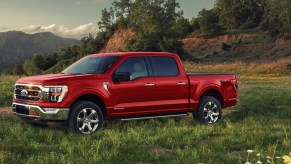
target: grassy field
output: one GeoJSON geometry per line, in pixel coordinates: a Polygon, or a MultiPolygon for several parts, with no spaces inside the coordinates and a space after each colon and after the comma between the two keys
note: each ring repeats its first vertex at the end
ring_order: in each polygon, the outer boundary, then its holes
{"type": "Polygon", "coordinates": [[[14,84],[17,79],[21,77],[19,76],[10,76],[0,75],[0,108],[6,106],[11,106],[13,96],[14,84]]]}
{"type": "MultiPolygon", "coordinates": [[[[239,71],[239,100],[239,104],[235,107],[223,110],[224,117],[221,123],[213,125],[202,125],[195,121],[190,117],[123,122],[117,121],[107,121],[103,130],[91,136],[85,136],[69,133],[61,128],[52,128],[33,126],[22,122],[13,116],[0,116],[0,163],[121,163],[207,163],[211,164],[220,163],[240,163],[261,161],[267,163],[283,163],[282,155],[288,155],[291,150],[291,77],[287,74],[273,74],[251,75],[247,72],[239,71]]],[[[1,76],[0,97],[0,106],[10,105],[14,82],[19,77],[7,77],[1,76]]],[[[221,71],[216,67],[205,66],[206,70],[201,66],[198,71],[221,71]]],[[[194,72],[198,70],[188,65],[187,70],[194,72]]]]}

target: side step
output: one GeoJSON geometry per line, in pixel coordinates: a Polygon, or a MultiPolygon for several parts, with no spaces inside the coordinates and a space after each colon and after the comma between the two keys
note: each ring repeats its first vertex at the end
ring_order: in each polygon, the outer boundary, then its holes
{"type": "Polygon", "coordinates": [[[121,121],[125,121],[136,120],[143,120],[147,119],[162,118],[177,117],[188,116],[188,113],[186,113],[180,114],[182,113],[178,114],[164,115],[151,116],[143,117],[124,118],[122,118],[121,121]]]}

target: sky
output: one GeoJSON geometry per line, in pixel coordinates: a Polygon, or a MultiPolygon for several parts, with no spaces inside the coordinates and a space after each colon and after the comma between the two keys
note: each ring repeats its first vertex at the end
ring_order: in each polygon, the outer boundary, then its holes
{"type": "MultiPolygon", "coordinates": [[[[22,31],[31,34],[41,32],[52,32],[60,36],[70,38],[80,38],[84,36],[88,36],[89,33],[94,34],[98,33],[99,30],[97,24],[101,17],[101,10],[105,8],[109,8],[114,0],[0,0],[0,32],[11,31],[22,31]]],[[[184,16],[187,18],[191,18],[197,15],[202,8],[211,9],[214,5],[214,0],[177,0],[180,4],[180,9],[184,11],[184,16]]]]}

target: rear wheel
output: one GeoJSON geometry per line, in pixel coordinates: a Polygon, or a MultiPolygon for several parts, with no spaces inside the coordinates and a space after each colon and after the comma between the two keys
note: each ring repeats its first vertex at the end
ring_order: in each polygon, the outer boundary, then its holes
{"type": "MultiPolygon", "coordinates": [[[[207,124],[212,124],[218,122],[221,118],[222,113],[221,108],[221,104],[215,97],[209,96],[203,96],[201,100],[198,107],[196,114],[199,121],[199,122],[207,124]]],[[[192,115],[195,116],[195,114],[192,115]]]]}
{"type": "Polygon", "coordinates": [[[92,102],[88,101],[80,101],[73,105],[71,113],[69,119],[69,124],[68,126],[70,131],[86,134],[90,134],[95,132],[102,128],[104,121],[103,115],[101,110],[99,106],[92,102]]]}

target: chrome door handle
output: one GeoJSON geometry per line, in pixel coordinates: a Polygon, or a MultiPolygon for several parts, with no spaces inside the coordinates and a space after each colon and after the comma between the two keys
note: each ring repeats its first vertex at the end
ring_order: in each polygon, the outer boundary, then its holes
{"type": "Polygon", "coordinates": [[[151,83],[146,83],[144,86],[148,87],[153,86],[155,85],[151,83]]]}
{"type": "Polygon", "coordinates": [[[177,85],[186,85],[186,83],[182,82],[178,82],[177,85]]]}

